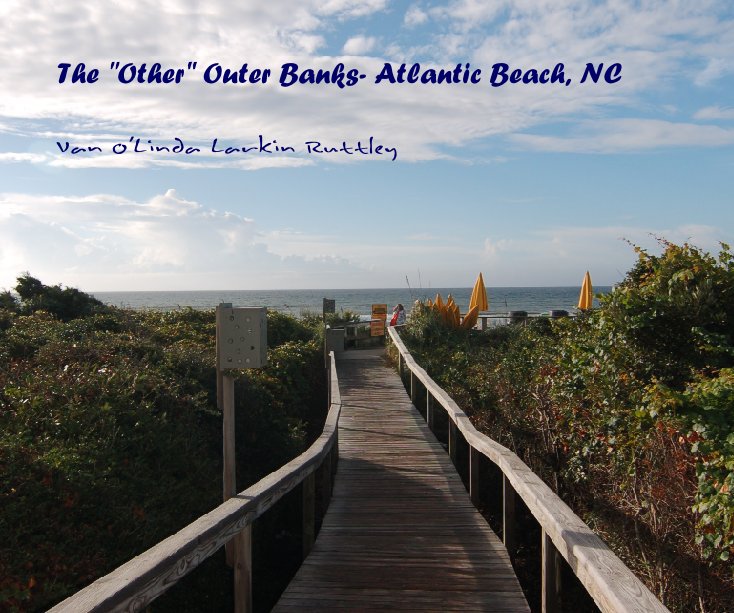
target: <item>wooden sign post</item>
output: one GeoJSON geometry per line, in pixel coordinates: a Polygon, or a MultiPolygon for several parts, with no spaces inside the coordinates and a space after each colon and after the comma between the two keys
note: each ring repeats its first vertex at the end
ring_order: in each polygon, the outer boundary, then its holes
{"type": "MultiPolygon", "coordinates": [[[[223,415],[223,500],[226,501],[237,494],[235,463],[235,391],[234,378],[228,372],[234,369],[257,368],[265,365],[267,358],[267,345],[266,332],[267,326],[266,311],[264,307],[233,308],[230,303],[221,303],[216,310],[216,356],[217,404],[223,415]]],[[[235,611],[249,613],[252,609],[251,573],[252,569],[251,546],[251,524],[225,545],[228,564],[234,568],[235,611]]]]}
{"type": "Polygon", "coordinates": [[[371,328],[371,336],[385,336],[385,326],[387,318],[387,304],[372,304],[371,321],[370,330],[371,328]]]}

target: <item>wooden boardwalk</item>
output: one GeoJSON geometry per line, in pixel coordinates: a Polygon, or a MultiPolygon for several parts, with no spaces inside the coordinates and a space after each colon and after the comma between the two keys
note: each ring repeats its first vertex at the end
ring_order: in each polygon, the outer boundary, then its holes
{"type": "Polygon", "coordinates": [[[339,461],[332,499],[314,547],[273,611],[386,610],[442,611],[530,611],[503,545],[474,507],[449,458],[410,401],[396,372],[387,366],[378,351],[357,351],[338,355],[337,367],[342,398],[342,410],[339,426],[339,461]]]}

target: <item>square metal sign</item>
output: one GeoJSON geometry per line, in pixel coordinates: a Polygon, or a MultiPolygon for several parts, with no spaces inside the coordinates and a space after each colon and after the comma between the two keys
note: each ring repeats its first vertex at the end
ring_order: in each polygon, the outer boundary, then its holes
{"type": "Polygon", "coordinates": [[[219,317],[218,342],[218,353],[220,369],[260,368],[267,363],[267,309],[263,307],[232,307],[220,305],[218,309],[219,317]]]}

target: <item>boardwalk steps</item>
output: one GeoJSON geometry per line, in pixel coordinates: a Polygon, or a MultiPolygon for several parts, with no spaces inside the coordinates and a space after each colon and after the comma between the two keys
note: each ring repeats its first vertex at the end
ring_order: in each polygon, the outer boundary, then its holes
{"type": "Polygon", "coordinates": [[[385,364],[379,352],[363,351],[343,354],[336,362],[342,397],[342,411],[339,426],[339,464],[330,505],[312,551],[273,610],[396,610],[529,611],[504,546],[472,504],[464,486],[444,450],[411,403],[396,372],[385,364]]]}

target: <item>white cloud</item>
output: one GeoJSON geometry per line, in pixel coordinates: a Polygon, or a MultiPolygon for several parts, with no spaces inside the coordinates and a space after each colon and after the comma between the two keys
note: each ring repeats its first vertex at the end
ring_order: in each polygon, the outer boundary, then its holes
{"type": "Polygon", "coordinates": [[[648,119],[611,119],[594,122],[583,122],[570,136],[551,136],[531,134],[516,134],[511,137],[513,141],[527,148],[543,151],[601,153],[632,152],[668,147],[714,147],[734,145],[734,129],[724,128],[716,126],[673,122],[648,119]]]}
{"type": "Polygon", "coordinates": [[[399,243],[386,245],[380,241],[380,237],[368,237],[358,241],[351,237],[324,234],[320,235],[313,235],[290,229],[265,232],[258,235],[256,242],[266,245],[269,251],[283,257],[296,256],[309,260],[326,257],[339,257],[366,266],[371,264],[391,268],[396,258],[408,259],[420,263],[420,258],[429,258],[437,254],[458,258],[473,254],[474,250],[459,241],[439,240],[435,239],[430,241],[426,235],[408,237],[411,243],[399,243]]]}
{"type": "Polygon", "coordinates": [[[62,283],[90,290],[139,290],[303,287],[323,286],[325,278],[334,286],[379,286],[381,276],[399,248],[393,250],[381,260],[374,257],[383,247],[371,244],[353,245],[329,236],[312,236],[289,229],[257,232],[255,220],[232,212],[220,212],[180,196],[174,188],[143,202],[106,194],[76,197],[12,194],[0,194],[0,288],[12,286],[19,273],[27,271],[48,283],[62,283]]]}
{"type": "Polygon", "coordinates": [[[463,27],[474,28],[480,27],[487,23],[492,21],[503,11],[507,10],[512,3],[505,0],[494,1],[480,0],[456,0],[445,5],[432,8],[432,13],[460,23],[463,27]]]}
{"type": "Polygon", "coordinates": [[[705,120],[734,120],[734,108],[730,107],[708,106],[710,107],[705,107],[697,111],[694,115],[694,119],[705,120]]]}
{"type": "Polygon", "coordinates": [[[610,285],[620,280],[636,260],[636,255],[627,241],[646,249],[652,253],[658,253],[662,250],[655,237],[660,237],[678,244],[688,242],[710,252],[718,252],[719,244],[725,237],[719,228],[700,224],[689,224],[676,227],[645,228],[634,226],[558,226],[530,232],[526,236],[512,239],[486,239],[481,261],[493,271],[487,282],[497,286],[570,285],[580,284],[585,271],[590,270],[593,282],[600,285],[610,285]]]}
{"type": "Polygon", "coordinates": [[[37,163],[44,162],[48,159],[46,155],[41,154],[18,152],[2,152],[0,155],[0,162],[24,162],[37,163]]]}
{"type": "Polygon", "coordinates": [[[404,18],[404,24],[409,27],[421,25],[428,21],[428,14],[417,5],[412,5],[406,12],[404,18]]]}
{"type": "MultiPolygon", "coordinates": [[[[29,121],[48,134],[49,146],[64,133],[122,139],[134,134],[146,138],[251,139],[265,132],[273,137],[301,142],[314,137],[336,141],[361,139],[368,133],[394,142],[403,161],[440,159],[443,145],[458,146],[500,134],[512,134],[563,120],[593,117],[602,109],[634,108],[646,92],[662,92],[679,78],[715,84],[725,71],[719,59],[734,55],[732,22],[722,4],[653,1],[631,6],[628,2],[571,0],[561,2],[456,0],[424,7],[414,3],[403,16],[407,26],[430,22],[431,27],[412,30],[413,38],[405,46],[405,29],[393,40],[376,30],[346,38],[344,57],[324,55],[323,50],[350,19],[352,28],[363,29],[362,17],[392,11],[386,0],[283,0],[277,3],[232,3],[214,0],[203,5],[185,0],[170,0],[162,4],[146,0],[119,5],[39,0],[34,5],[10,0],[3,5],[0,90],[13,94],[0,97],[0,125],[22,135],[29,133],[29,121]],[[485,82],[478,86],[373,85],[372,78],[386,61],[415,61],[449,68],[466,61],[484,70],[485,80],[493,63],[503,61],[515,66],[540,68],[563,60],[570,76],[577,80],[586,62],[622,62],[624,75],[621,84],[589,87],[511,86],[495,89],[485,82]],[[352,88],[303,84],[281,89],[276,81],[282,62],[297,62],[301,68],[332,70],[340,60],[369,76],[352,88]],[[109,67],[111,62],[161,62],[166,67],[185,67],[188,61],[199,62],[180,84],[119,84],[109,67]],[[268,67],[274,71],[269,83],[202,83],[203,69],[213,61],[237,73],[246,62],[249,70],[268,67]],[[59,84],[57,62],[82,62],[100,69],[100,80],[92,84],[59,84]],[[391,54],[380,58],[354,57],[374,52],[378,43],[391,54]],[[50,121],[59,125],[57,130],[47,128],[50,121]]],[[[73,165],[144,168],[160,162],[99,159],[89,162],[74,161],[73,165]]],[[[72,164],[51,157],[45,161],[56,166],[72,164]]],[[[676,139],[660,139],[661,146],[676,146],[676,139]]],[[[200,158],[193,161],[212,167],[213,161],[200,158]]],[[[244,167],[270,166],[262,161],[244,167]]]]}
{"type": "Polygon", "coordinates": [[[290,35],[290,40],[294,49],[298,50],[310,55],[314,53],[319,49],[324,46],[325,42],[324,37],[319,35],[294,33],[295,34],[290,35]]]}
{"type": "Polygon", "coordinates": [[[709,58],[705,69],[698,73],[694,81],[698,86],[705,86],[717,80],[723,76],[731,72],[731,61],[720,58],[709,58]]]}
{"type": "Polygon", "coordinates": [[[343,52],[348,55],[363,55],[369,53],[375,48],[377,41],[375,37],[359,35],[349,38],[343,46],[343,52]]]}
{"type": "Polygon", "coordinates": [[[106,273],[132,276],[147,272],[205,271],[216,267],[220,257],[226,252],[232,265],[243,265],[243,256],[231,257],[234,246],[246,253],[252,246],[253,220],[230,214],[221,214],[178,196],[174,189],[144,202],[138,202],[107,195],[94,195],[81,198],[0,194],[0,236],[5,247],[0,257],[0,279],[6,283],[23,270],[47,272],[51,270],[85,271],[85,276],[106,273]]]}
{"type": "Polygon", "coordinates": [[[484,242],[484,253],[489,256],[495,256],[501,252],[511,250],[515,241],[506,239],[493,240],[487,237],[484,242]]]}
{"type": "Polygon", "coordinates": [[[175,189],[168,189],[164,195],[154,196],[149,202],[145,210],[137,213],[155,217],[178,216],[178,217],[196,214],[201,211],[202,206],[194,202],[185,200],[178,197],[175,189]]]}
{"type": "Polygon", "coordinates": [[[343,17],[359,17],[368,15],[385,9],[387,5],[387,0],[326,0],[319,3],[315,3],[320,13],[328,15],[333,14],[339,15],[343,17]]]}
{"type": "Polygon", "coordinates": [[[312,234],[294,227],[259,229],[254,219],[227,211],[216,211],[205,204],[190,200],[172,189],[142,202],[107,194],[73,197],[0,194],[0,287],[10,287],[18,274],[27,270],[47,283],[62,283],[90,290],[134,290],[251,288],[366,287],[402,286],[406,274],[420,270],[424,281],[434,287],[470,284],[477,270],[483,270],[488,283],[496,286],[529,285],[574,285],[588,268],[596,284],[606,285],[620,279],[636,258],[622,237],[654,251],[660,250],[653,236],[661,236],[678,243],[688,241],[710,251],[718,250],[718,241],[726,239],[721,228],[700,224],[647,228],[632,226],[577,227],[561,226],[526,232],[515,236],[488,236],[483,240],[419,233],[385,244],[379,236],[329,233],[312,234]]]}
{"type": "Polygon", "coordinates": [[[138,169],[156,167],[164,167],[197,170],[224,169],[258,170],[266,168],[292,168],[313,165],[315,161],[302,157],[269,156],[241,159],[216,158],[204,155],[200,156],[178,159],[167,158],[162,155],[150,154],[130,154],[126,155],[98,154],[87,157],[38,156],[29,161],[37,163],[46,163],[52,167],[73,169],[96,168],[138,169]]]}

